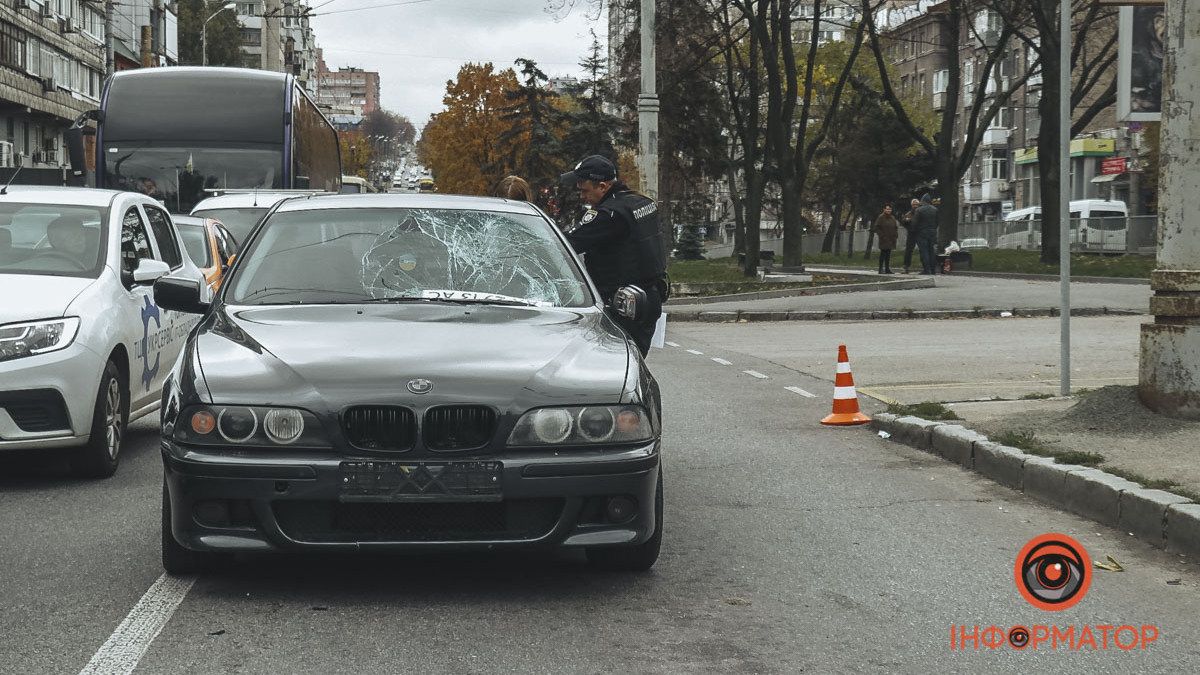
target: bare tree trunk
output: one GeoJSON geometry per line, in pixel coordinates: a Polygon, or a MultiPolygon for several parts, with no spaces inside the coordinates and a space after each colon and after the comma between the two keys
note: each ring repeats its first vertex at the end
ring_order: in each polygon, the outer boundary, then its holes
{"type": "Polygon", "coordinates": [[[841,218],[841,214],[843,210],[843,204],[839,201],[833,208],[831,228],[834,230],[834,246],[832,251],[835,256],[841,254],[842,242],[842,231],[843,223],[841,218]]]}
{"type": "Polygon", "coordinates": [[[739,193],[736,178],[737,174],[736,169],[732,163],[727,167],[727,178],[730,188],[730,196],[733,208],[735,224],[734,235],[734,255],[745,252],[745,229],[744,198],[739,193]]]}

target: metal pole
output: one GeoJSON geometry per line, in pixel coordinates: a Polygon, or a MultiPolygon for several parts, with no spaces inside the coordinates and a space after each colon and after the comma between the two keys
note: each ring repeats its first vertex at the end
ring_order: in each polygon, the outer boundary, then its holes
{"type": "Polygon", "coordinates": [[[207,66],[207,48],[206,35],[207,21],[203,24],[201,33],[202,49],[202,66],[207,66]]]}
{"type": "Polygon", "coordinates": [[[111,0],[106,0],[104,4],[104,28],[105,50],[105,78],[111,77],[115,71],[114,42],[113,17],[113,12],[114,2],[111,0]]]}
{"type": "Polygon", "coordinates": [[[1071,392],[1070,346],[1070,212],[1069,207],[1071,191],[1070,174],[1071,112],[1070,96],[1071,92],[1071,0],[1060,0],[1060,85],[1059,113],[1060,145],[1059,149],[1060,169],[1059,213],[1060,217],[1060,288],[1061,292],[1060,315],[1060,396],[1069,396],[1071,392]]]}
{"type": "Polygon", "coordinates": [[[640,38],[641,92],[638,99],[639,133],[639,168],[641,175],[641,187],[644,194],[652,199],[657,200],[659,192],[657,141],[658,141],[658,126],[659,98],[656,91],[655,16],[655,0],[641,0],[640,9],[640,38]]]}

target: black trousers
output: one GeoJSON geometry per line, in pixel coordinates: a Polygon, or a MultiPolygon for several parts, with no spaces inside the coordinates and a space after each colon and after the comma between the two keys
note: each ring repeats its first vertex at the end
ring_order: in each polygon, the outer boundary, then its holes
{"type": "Polygon", "coordinates": [[[911,269],[914,249],[917,244],[917,239],[916,234],[912,231],[908,231],[906,235],[903,266],[906,270],[911,269]]]}
{"type": "Polygon", "coordinates": [[[611,295],[605,300],[606,310],[611,318],[633,339],[643,357],[647,356],[658,320],[662,311],[662,298],[658,289],[653,284],[648,284],[642,288],[646,291],[647,301],[644,318],[640,321],[634,321],[620,315],[610,308],[611,295]]]}
{"type": "Polygon", "coordinates": [[[891,272],[890,265],[890,258],[892,253],[892,249],[881,249],[879,255],[879,273],[891,272]]]}
{"type": "Polygon", "coordinates": [[[918,246],[923,268],[923,274],[935,274],[937,265],[936,248],[936,231],[925,232],[918,236],[918,246]]]}

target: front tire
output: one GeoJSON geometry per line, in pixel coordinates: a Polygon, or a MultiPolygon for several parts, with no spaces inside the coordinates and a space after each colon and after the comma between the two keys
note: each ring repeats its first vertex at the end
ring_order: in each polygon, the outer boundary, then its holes
{"type": "Polygon", "coordinates": [[[199,573],[212,567],[218,555],[208,552],[193,551],[184,547],[176,540],[172,531],[172,520],[170,499],[167,484],[164,477],[162,492],[161,523],[161,557],[164,570],[168,573],[174,575],[182,575],[199,573]]]}
{"type": "Polygon", "coordinates": [[[112,476],[118,468],[120,452],[128,422],[129,407],[128,388],[124,385],[120,371],[115,362],[111,360],[106,363],[101,379],[94,407],[89,442],[75,451],[71,458],[71,469],[77,476],[88,478],[106,478],[112,476]]]}
{"type": "Polygon", "coordinates": [[[655,495],[655,529],[651,537],[645,542],[636,546],[620,547],[594,547],[586,549],[587,560],[596,568],[608,571],[631,572],[647,572],[656,562],[660,553],[663,529],[663,475],[660,467],[655,495]]]}

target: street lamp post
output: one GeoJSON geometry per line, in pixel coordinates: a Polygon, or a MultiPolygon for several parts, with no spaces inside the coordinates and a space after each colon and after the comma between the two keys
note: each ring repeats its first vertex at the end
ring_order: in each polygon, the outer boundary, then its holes
{"type": "Polygon", "coordinates": [[[236,5],[232,1],[224,5],[209,16],[203,23],[201,32],[202,50],[202,66],[208,66],[207,55],[207,46],[206,31],[208,23],[219,14],[224,11],[234,9],[236,5]]]}

